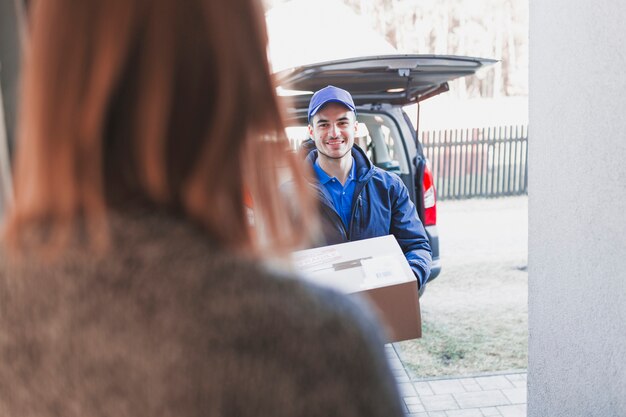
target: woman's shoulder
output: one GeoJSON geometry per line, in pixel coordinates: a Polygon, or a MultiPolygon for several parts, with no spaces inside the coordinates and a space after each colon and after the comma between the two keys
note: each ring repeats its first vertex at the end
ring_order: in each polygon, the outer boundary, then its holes
{"type": "MultiPolygon", "coordinates": [[[[87,372],[139,396],[161,388],[172,394],[158,401],[170,403],[176,395],[196,395],[207,398],[224,390],[241,393],[276,409],[293,407],[320,410],[310,415],[332,415],[340,407],[353,408],[355,416],[365,409],[372,416],[401,415],[396,388],[386,362],[378,324],[363,302],[353,297],[309,284],[294,273],[269,267],[259,262],[220,251],[192,228],[177,223],[145,222],[125,225],[124,238],[108,256],[96,259],[88,256],[85,251],[75,250],[51,268],[36,262],[8,270],[0,264],[0,330],[6,337],[0,340],[0,352],[48,352],[36,367],[28,355],[17,355],[11,364],[0,365],[0,373],[30,375],[33,386],[37,385],[43,371],[47,375],[64,375],[68,373],[79,379],[87,372]],[[138,384],[126,376],[134,373],[150,383],[138,384]],[[212,387],[208,390],[188,381],[202,381],[212,387]],[[172,369],[182,369],[186,372],[171,373],[172,369]]],[[[251,408],[241,415],[254,415],[251,408]]]]}
{"type": "Polygon", "coordinates": [[[194,320],[200,317],[213,321],[233,321],[232,330],[259,332],[280,323],[285,326],[297,323],[294,332],[330,333],[332,328],[341,328],[342,338],[363,333],[372,334],[376,337],[378,332],[376,322],[364,303],[329,289],[321,288],[308,283],[292,272],[267,265],[259,261],[223,251],[211,242],[202,231],[189,224],[153,216],[141,219],[112,218],[112,239],[111,249],[104,255],[95,255],[83,247],[72,246],[56,259],[48,260],[26,255],[21,261],[12,260],[0,249],[0,285],[11,299],[23,303],[40,299],[43,293],[50,302],[50,308],[79,309],[83,306],[124,306],[148,321],[152,307],[136,300],[151,300],[164,312],[169,310],[168,314],[179,315],[181,320],[194,320]],[[183,316],[193,310],[196,315],[183,316]],[[239,323],[237,317],[245,317],[239,323]]]}
{"type": "Polygon", "coordinates": [[[183,314],[186,309],[192,308],[203,316],[226,317],[245,315],[248,323],[265,320],[302,321],[300,329],[310,329],[317,326],[319,331],[325,331],[324,322],[346,323],[357,320],[366,326],[370,317],[359,302],[330,290],[317,287],[307,283],[291,272],[270,267],[258,261],[224,251],[210,241],[200,228],[186,222],[162,216],[145,216],[141,217],[113,216],[111,220],[111,248],[104,254],[94,254],[82,245],[72,245],[57,257],[49,260],[27,254],[20,261],[12,259],[0,247],[0,285],[14,296],[38,298],[38,293],[47,293],[47,299],[56,300],[66,308],[86,303],[94,304],[105,303],[110,298],[115,305],[127,301],[131,308],[135,298],[146,298],[160,304],[161,309],[183,314]]]}
{"type": "Polygon", "coordinates": [[[347,343],[369,343],[374,342],[382,346],[382,340],[377,320],[369,309],[369,304],[357,297],[339,293],[334,290],[309,283],[296,273],[267,266],[253,261],[239,259],[235,257],[223,256],[213,261],[211,276],[220,277],[206,283],[201,299],[218,301],[204,304],[209,316],[219,321],[232,319],[231,331],[241,330],[241,334],[253,335],[261,339],[269,337],[285,339],[280,343],[288,343],[296,339],[298,344],[308,338],[311,343],[339,343],[343,340],[347,343]]]}

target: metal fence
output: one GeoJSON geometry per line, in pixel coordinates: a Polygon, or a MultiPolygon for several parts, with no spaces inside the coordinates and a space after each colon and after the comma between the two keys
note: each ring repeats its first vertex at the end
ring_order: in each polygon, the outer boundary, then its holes
{"type": "Polygon", "coordinates": [[[507,126],[491,128],[478,128],[459,130],[429,131],[422,132],[421,139],[425,154],[429,161],[434,176],[438,199],[462,199],[476,197],[495,197],[527,194],[527,173],[528,131],[527,126],[507,126]]]}

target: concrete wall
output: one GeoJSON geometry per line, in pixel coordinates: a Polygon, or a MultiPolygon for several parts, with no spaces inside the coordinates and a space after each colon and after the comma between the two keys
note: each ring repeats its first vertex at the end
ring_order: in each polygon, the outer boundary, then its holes
{"type": "Polygon", "coordinates": [[[530,1],[530,52],[529,297],[529,372],[528,417],[626,416],[626,3],[615,1],[578,0],[530,1]]]}

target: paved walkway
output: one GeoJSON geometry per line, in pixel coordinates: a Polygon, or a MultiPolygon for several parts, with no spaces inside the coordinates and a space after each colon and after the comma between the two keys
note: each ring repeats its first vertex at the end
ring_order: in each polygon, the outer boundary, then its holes
{"type": "Polygon", "coordinates": [[[393,344],[387,344],[385,348],[390,365],[397,380],[408,416],[417,417],[526,417],[526,372],[494,374],[457,378],[437,378],[429,379],[417,378],[403,365],[393,344]]]}

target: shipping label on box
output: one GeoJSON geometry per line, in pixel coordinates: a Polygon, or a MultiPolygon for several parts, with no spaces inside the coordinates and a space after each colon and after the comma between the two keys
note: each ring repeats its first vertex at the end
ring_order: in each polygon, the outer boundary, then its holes
{"type": "Polygon", "coordinates": [[[421,337],[421,324],[417,281],[405,257],[394,236],[390,235],[380,237],[350,242],[295,252],[292,256],[296,269],[303,273],[304,278],[319,285],[327,286],[348,294],[359,294],[368,298],[378,314],[381,321],[386,327],[390,342],[411,339],[421,337]]]}

